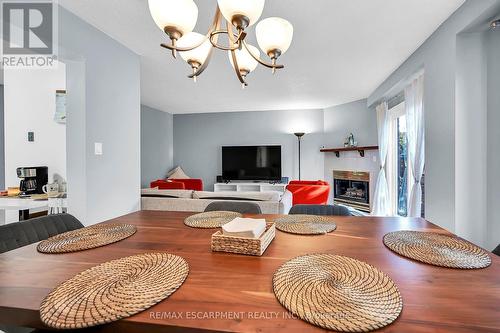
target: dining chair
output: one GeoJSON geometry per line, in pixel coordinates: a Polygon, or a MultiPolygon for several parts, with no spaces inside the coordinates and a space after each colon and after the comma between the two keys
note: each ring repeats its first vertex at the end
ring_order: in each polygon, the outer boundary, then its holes
{"type": "Polygon", "coordinates": [[[30,219],[25,221],[11,223],[0,226],[0,253],[2,253],[16,249],[30,244],[35,243],[61,233],[85,227],[80,221],[70,214],[54,214],[30,219]]]}
{"type": "Polygon", "coordinates": [[[224,201],[214,201],[207,206],[204,211],[206,212],[215,211],[228,211],[237,212],[243,214],[262,214],[260,207],[256,203],[246,202],[224,201]]]}
{"type": "Polygon", "coordinates": [[[352,216],[348,208],[344,206],[336,205],[312,205],[301,204],[297,205],[294,205],[290,210],[289,214],[299,214],[312,215],[333,216],[352,216]]]}

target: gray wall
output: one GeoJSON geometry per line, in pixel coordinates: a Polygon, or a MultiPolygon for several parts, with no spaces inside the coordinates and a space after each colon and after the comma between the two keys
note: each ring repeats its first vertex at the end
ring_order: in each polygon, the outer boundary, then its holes
{"type": "Polygon", "coordinates": [[[487,152],[488,186],[487,190],[488,204],[488,213],[487,217],[488,225],[487,232],[488,236],[487,245],[488,249],[492,249],[500,243],[500,209],[497,208],[500,201],[500,179],[499,175],[500,169],[500,91],[500,30],[487,32],[486,40],[487,50],[486,48],[487,60],[487,78],[488,90],[487,107],[488,111],[487,120],[487,152]]]}
{"type": "Polygon", "coordinates": [[[165,177],[167,172],[173,167],[173,117],[170,113],[164,112],[142,105],[141,108],[141,184],[142,188],[149,187],[150,181],[165,177]]]}
{"type": "Polygon", "coordinates": [[[382,99],[391,97],[399,92],[407,83],[409,78],[420,69],[425,69],[425,89],[424,93],[426,150],[426,217],[431,221],[451,231],[455,231],[455,105],[456,43],[457,35],[476,19],[486,12],[492,10],[492,6],[496,5],[500,2],[495,0],[471,1],[469,0],[458,10],[411,56],[368,97],[368,105],[373,106],[382,99]]]}
{"type": "Polygon", "coordinates": [[[342,145],[345,139],[350,133],[354,134],[356,140],[360,146],[377,145],[377,132],[376,113],[367,107],[367,99],[357,101],[324,109],[325,139],[326,146],[335,146],[342,145]]]}
{"type": "Polygon", "coordinates": [[[204,179],[205,190],[212,190],[216,175],[221,175],[221,145],[243,145],[282,144],[282,174],[293,179],[298,179],[298,156],[297,139],[292,133],[302,131],[308,133],[303,139],[301,149],[302,160],[301,165],[302,179],[314,180],[321,179],[332,180],[332,169],[367,171],[371,172],[374,181],[377,177],[374,168],[378,171],[376,152],[368,153],[366,158],[362,158],[357,154],[345,154],[339,159],[332,153],[322,153],[318,151],[322,146],[335,147],[342,146],[345,138],[352,131],[360,145],[376,145],[377,141],[376,120],[375,113],[367,108],[366,100],[358,101],[322,110],[277,111],[191,114],[177,114],[173,116],[174,165],[180,165],[190,177],[204,179]]]}
{"type": "Polygon", "coordinates": [[[456,147],[455,154],[455,232],[459,235],[466,235],[469,240],[477,244],[485,244],[487,233],[486,229],[487,199],[486,189],[487,179],[487,133],[486,129],[487,115],[486,95],[487,91],[486,72],[485,39],[483,33],[464,33],[457,35],[456,73],[455,133],[455,143],[456,147]]]}
{"type": "MultiPolygon", "coordinates": [[[[4,145],[5,141],[4,132],[4,86],[0,84],[0,189],[4,189],[5,187],[5,149],[4,145]]],[[[3,73],[3,70],[0,71],[3,73]]]]}
{"type": "Polygon", "coordinates": [[[298,156],[297,139],[292,133],[301,131],[308,133],[303,139],[301,148],[302,162],[301,170],[303,179],[322,179],[324,175],[324,154],[319,152],[323,137],[324,119],[322,110],[300,110],[296,111],[280,111],[188,114],[174,114],[174,165],[180,165],[190,177],[203,179],[205,190],[213,190],[213,186],[216,176],[221,174],[221,147],[225,145],[246,145],[277,144],[282,145],[282,174],[293,179],[298,178],[298,156]]]}
{"type": "Polygon", "coordinates": [[[67,137],[67,157],[69,209],[87,224],[92,224],[140,209],[140,57],[102,32],[96,29],[60,6],[59,11],[59,46],[60,59],[67,64],[68,110],[67,137]],[[103,156],[94,155],[94,142],[103,142],[103,156]]]}

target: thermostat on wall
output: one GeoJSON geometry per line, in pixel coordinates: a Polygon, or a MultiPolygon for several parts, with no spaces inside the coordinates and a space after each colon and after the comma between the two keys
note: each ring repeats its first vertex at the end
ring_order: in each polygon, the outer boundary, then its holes
{"type": "Polygon", "coordinates": [[[30,132],[32,131],[28,132],[28,142],[34,142],[34,132],[30,132]]]}

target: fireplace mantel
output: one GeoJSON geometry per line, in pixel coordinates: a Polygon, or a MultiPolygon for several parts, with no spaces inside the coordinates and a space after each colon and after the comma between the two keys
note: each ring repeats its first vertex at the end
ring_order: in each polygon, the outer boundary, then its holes
{"type": "Polygon", "coordinates": [[[329,152],[333,152],[338,157],[340,157],[340,152],[353,151],[358,151],[361,157],[364,157],[366,149],[367,150],[377,150],[380,148],[377,146],[360,146],[358,147],[351,147],[331,148],[325,148],[320,150],[320,151],[325,153],[329,152]]]}

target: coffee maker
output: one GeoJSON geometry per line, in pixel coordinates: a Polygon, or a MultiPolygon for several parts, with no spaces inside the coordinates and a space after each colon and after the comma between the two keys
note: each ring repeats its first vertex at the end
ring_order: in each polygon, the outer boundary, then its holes
{"type": "Polygon", "coordinates": [[[17,176],[21,179],[20,184],[20,195],[41,194],[43,193],[42,187],[48,183],[48,167],[44,166],[39,167],[21,167],[17,168],[17,176]]]}

